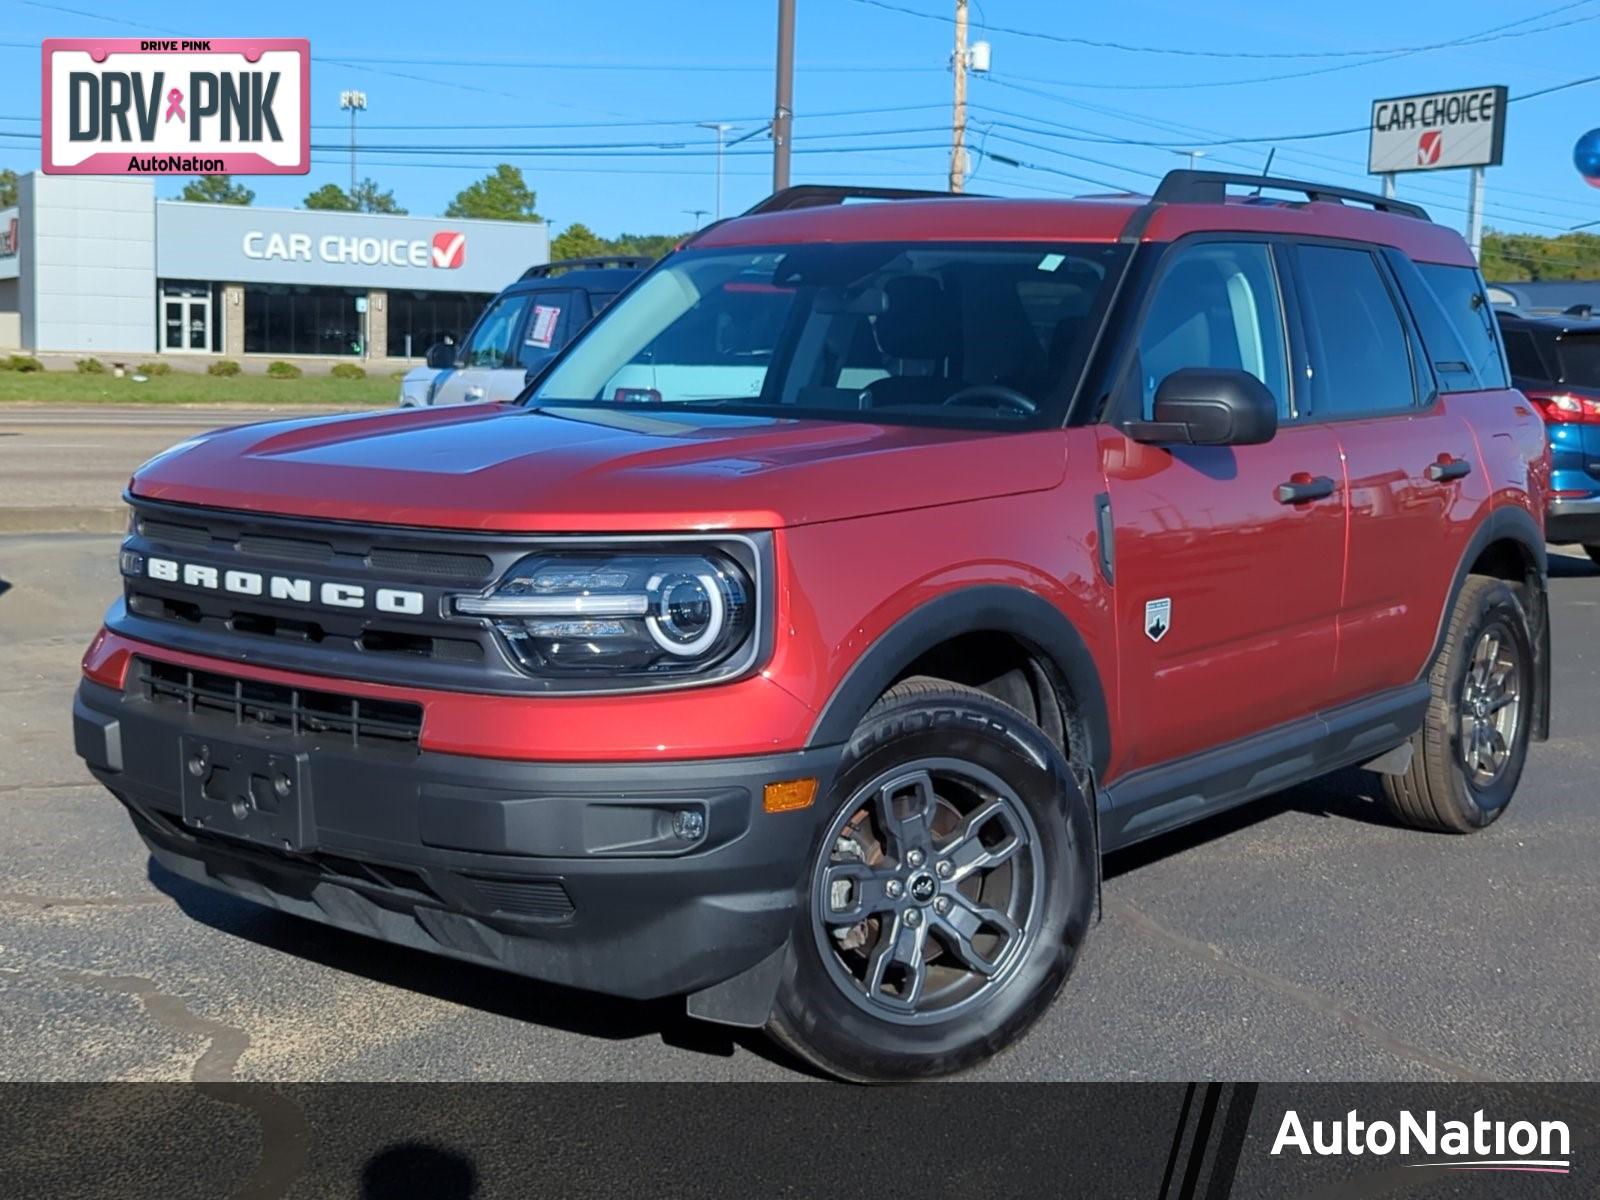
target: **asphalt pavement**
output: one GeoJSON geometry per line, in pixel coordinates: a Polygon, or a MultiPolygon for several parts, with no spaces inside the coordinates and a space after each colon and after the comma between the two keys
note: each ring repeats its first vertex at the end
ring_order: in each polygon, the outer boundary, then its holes
{"type": "MultiPolygon", "coordinates": [[[[1600,1078],[1600,949],[1592,930],[1600,904],[1600,705],[1600,572],[1578,555],[1553,557],[1555,740],[1536,748],[1511,811],[1491,830],[1466,838],[1411,833],[1387,822],[1372,800],[1375,778],[1355,771],[1280,795],[1109,860],[1104,913],[1065,992],[1029,1038],[973,1075],[991,1079],[1580,1080],[1600,1078]]],[[[91,781],[72,752],[69,707],[79,656],[117,586],[113,534],[13,532],[0,541],[0,807],[0,1078],[39,1080],[795,1080],[806,1076],[757,1036],[687,1021],[677,1003],[632,1003],[572,993],[304,923],[194,886],[154,868],[117,804],[91,781]]],[[[50,462],[77,463],[83,479],[50,500],[61,509],[111,508],[131,464],[209,417],[160,413],[94,420],[67,432],[59,414],[46,438],[0,412],[0,506],[29,497],[12,472],[23,461],[48,479],[50,462]]]]}

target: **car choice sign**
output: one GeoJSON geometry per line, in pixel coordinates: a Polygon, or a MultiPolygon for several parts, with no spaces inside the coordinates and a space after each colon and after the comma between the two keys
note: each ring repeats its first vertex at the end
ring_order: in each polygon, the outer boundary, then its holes
{"type": "Polygon", "coordinates": [[[42,168],[45,173],[110,174],[301,174],[309,172],[309,42],[303,39],[48,39],[43,42],[42,168]]]}
{"type": "Polygon", "coordinates": [[[1369,149],[1369,172],[1379,174],[1476,166],[1498,165],[1502,162],[1507,91],[1502,85],[1454,91],[1436,92],[1373,102],[1369,149]]]}

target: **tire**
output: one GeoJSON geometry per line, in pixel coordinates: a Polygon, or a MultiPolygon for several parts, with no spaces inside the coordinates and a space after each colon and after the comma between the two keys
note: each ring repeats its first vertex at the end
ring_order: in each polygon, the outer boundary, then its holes
{"type": "Polygon", "coordinates": [[[1470,833],[1487,827],[1500,817],[1511,800],[1525,763],[1535,699],[1534,655],[1525,611],[1513,586],[1496,578],[1468,577],[1452,610],[1445,639],[1428,677],[1432,695],[1422,730],[1412,737],[1413,757],[1405,773],[1383,777],[1383,791],[1392,813],[1406,825],[1437,832],[1470,833]],[[1473,705],[1480,679],[1503,675],[1503,686],[1494,703],[1514,689],[1515,699],[1503,709],[1491,711],[1496,733],[1505,750],[1504,759],[1491,774],[1478,756],[1470,769],[1467,759],[1472,749],[1473,705]],[[1481,676],[1475,668],[1475,656],[1481,659],[1489,636],[1503,639],[1504,651],[1495,655],[1495,667],[1481,676]]]}
{"type": "Polygon", "coordinates": [[[1584,544],[1583,549],[1593,563],[1600,566],[1600,544],[1584,544]]]}
{"type": "Polygon", "coordinates": [[[821,825],[803,884],[805,896],[767,1030],[781,1045],[827,1074],[862,1082],[907,1081],[947,1075],[983,1061],[1019,1039],[1048,1006],[1070,975],[1092,917],[1097,869],[1091,811],[1062,754],[1041,730],[1011,707],[973,689],[920,677],[896,685],[872,707],[854,733],[829,798],[830,818],[821,825]]]}

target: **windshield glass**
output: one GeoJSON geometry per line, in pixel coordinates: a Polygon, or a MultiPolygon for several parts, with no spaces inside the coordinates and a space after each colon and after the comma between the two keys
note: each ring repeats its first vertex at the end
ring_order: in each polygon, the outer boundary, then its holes
{"type": "Polygon", "coordinates": [[[1600,389],[1600,333],[1569,333],[1560,336],[1556,343],[1556,347],[1561,369],[1561,382],[1570,386],[1588,389],[1600,389]]]}
{"type": "Polygon", "coordinates": [[[1061,422],[1127,250],[1120,245],[954,245],[873,243],[705,250],[677,252],[604,314],[524,399],[533,406],[578,404],[711,408],[786,416],[908,424],[948,424],[1031,429],[1061,422]]]}

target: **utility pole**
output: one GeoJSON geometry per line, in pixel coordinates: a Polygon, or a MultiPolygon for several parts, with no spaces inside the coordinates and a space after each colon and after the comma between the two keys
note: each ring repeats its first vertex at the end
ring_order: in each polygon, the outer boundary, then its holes
{"type": "Polygon", "coordinates": [[[778,0],[778,23],[775,106],[772,131],[774,153],[773,166],[773,191],[779,191],[789,186],[792,125],[794,50],[795,0],[778,0]]]}
{"type": "Polygon", "coordinates": [[[700,209],[684,209],[683,212],[693,217],[695,221],[694,230],[699,229],[703,219],[707,214],[708,210],[700,209]]]}
{"type": "Polygon", "coordinates": [[[367,95],[361,91],[345,90],[340,94],[340,108],[350,111],[351,121],[350,148],[350,197],[354,199],[357,180],[357,167],[356,163],[357,145],[356,125],[357,113],[367,108],[367,95]]]}
{"type": "Polygon", "coordinates": [[[951,163],[949,174],[949,191],[956,194],[963,191],[966,169],[965,135],[967,122],[966,103],[966,81],[968,65],[967,39],[968,35],[968,0],[956,0],[955,19],[955,42],[952,64],[954,83],[951,163]]]}
{"type": "Polygon", "coordinates": [[[731,126],[725,123],[698,123],[698,127],[715,131],[717,138],[716,165],[715,220],[722,220],[723,189],[724,139],[731,126]]]}
{"type": "Polygon", "coordinates": [[[1485,182],[1485,169],[1482,165],[1472,166],[1470,173],[1468,216],[1468,241],[1474,258],[1479,258],[1481,249],[1483,217],[1483,205],[1485,182]]]}

